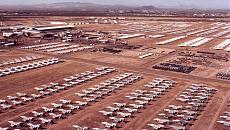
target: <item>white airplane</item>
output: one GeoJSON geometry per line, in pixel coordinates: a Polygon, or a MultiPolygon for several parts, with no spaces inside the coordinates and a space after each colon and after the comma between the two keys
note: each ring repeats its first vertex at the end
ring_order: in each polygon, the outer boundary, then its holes
{"type": "Polygon", "coordinates": [[[88,127],[81,127],[77,125],[74,125],[72,126],[78,130],[88,130],[88,127]]]}
{"type": "Polygon", "coordinates": [[[193,93],[198,91],[196,90],[190,89],[185,89],[188,91],[193,93]]]}
{"type": "Polygon", "coordinates": [[[188,114],[189,115],[194,115],[198,112],[186,110],[182,110],[182,112],[184,112],[188,114]]]}
{"type": "Polygon", "coordinates": [[[222,124],[226,122],[224,121],[217,121],[218,123],[222,123],[222,124]]]}
{"type": "Polygon", "coordinates": [[[224,124],[222,125],[229,127],[230,127],[230,122],[224,122],[224,124]]]}
{"type": "Polygon", "coordinates": [[[173,109],[178,110],[183,108],[183,106],[181,106],[169,105],[169,107],[173,109]]]}
{"type": "Polygon", "coordinates": [[[191,93],[187,92],[183,92],[181,93],[189,95],[191,93]]]}
{"type": "Polygon", "coordinates": [[[9,122],[11,127],[19,127],[21,124],[21,122],[7,121],[9,122]]]}
{"type": "Polygon", "coordinates": [[[18,98],[17,96],[8,96],[6,97],[10,100],[14,100],[18,98]]]}
{"type": "Polygon", "coordinates": [[[63,116],[61,114],[49,113],[50,116],[53,116],[51,117],[55,119],[59,119],[63,116]]]}
{"type": "Polygon", "coordinates": [[[101,89],[101,91],[108,91],[108,89],[101,89]]]}
{"type": "Polygon", "coordinates": [[[136,90],[136,92],[143,94],[147,92],[147,90],[136,90]]]}
{"type": "Polygon", "coordinates": [[[39,120],[41,120],[43,124],[51,124],[52,123],[52,119],[39,118],[39,120]]]}
{"type": "Polygon", "coordinates": [[[6,100],[0,99],[0,104],[5,103],[6,103],[6,100]]]}
{"type": "Polygon", "coordinates": [[[51,104],[52,106],[56,108],[61,108],[63,105],[62,104],[52,103],[51,104]]]}
{"type": "Polygon", "coordinates": [[[15,93],[20,97],[23,97],[28,95],[25,93],[15,93]]]}
{"type": "Polygon", "coordinates": [[[208,97],[212,95],[209,93],[203,93],[201,92],[197,94],[202,95],[204,95],[202,96],[208,97]]]}
{"type": "MultiPolygon", "coordinates": [[[[94,98],[94,100],[102,98],[103,95],[96,95],[94,98]]],[[[88,95],[91,96],[95,96],[93,95],[88,95]]]]}
{"type": "Polygon", "coordinates": [[[102,111],[98,111],[101,113],[105,116],[109,116],[113,114],[113,112],[102,111]]]}
{"type": "Polygon", "coordinates": [[[51,84],[49,85],[56,86],[60,84],[58,83],[54,83],[52,82],[48,84],[51,84]]]}
{"type": "Polygon", "coordinates": [[[179,117],[184,117],[186,115],[181,114],[179,114],[175,116],[179,117]]]}
{"type": "Polygon", "coordinates": [[[45,89],[43,88],[35,87],[34,89],[38,91],[43,91],[45,89]]]}
{"type": "Polygon", "coordinates": [[[76,105],[68,105],[66,106],[70,107],[71,110],[75,110],[80,108],[80,106],[76,105]]]}
{"type": "Polygon", "coordinates": [[[154,120],[161,124],[165,124],[169,122],[169,120],[167,119],[163,119],[155,118],[154,120]]]}
{"type": "Polygon", "coordinates": [[[112,103],[115,105],[119,107],[123,107],[126,106],[126,103],[112,103]]]}
{"type": "Polygon", "coordinates": [[[61,113],[65,114],[69,114],[73,111],[71,110],[59,109],[58,109],[61,113]]]}
{"type": "Polygon", "coordinates": [[[4,127],[0,127],[0,130],[9,130],[9,128],[8,127],[2,128],[4,127]]]}
{"type": "Polygon", "coordinates": [[[219,116],[222,118],[227,119],[225,120],[230,121],[230,117],[228,116],[219,116]]]}
{"type": "Polygon", "coordinates": [[[77,102],[80,106],[84,106],[88,104],[87,102],[75,101],[76,104],[77,102]]]}
{"type": "Polygon", "coordinates": [[[100,89],[97,88],[87,88],[93,91],[96,91],[100,89]]]}
{"type": "Polygon", "coordinates": [[[91,128],[94,130],[107,130],[107,129],[95,128],[91,128]]]}
{"type": "Polygon", "coordinates": [[[209,97],[207,96],[193,96],[202,100],[205,100],[209,97]]]}
{"type": "Polygon", "coordinates": [[[180,122],[182,120],[177,119],[175,119],[171,121],[175,122],[180,122]]]}
{"type": "Polygon", "coordinates": [[[73,80],[74,79],[68,78],[64,78],[65,81],[68,82],[73,80]]]}
{"type": "Polygon", "coordinates": [[[41,108],[46,112],[52,112],[54,109],[53,108],[43,107],[41,108]]]}
{"type": "Polygon", "coordinates": [[[157,95],[159,95],[163,92],[155,91],[150,91],[150,93],[153,93],[157,95]]]}
{"type": "Polygon", "coordinates": [[[106,128],[111,128],[109,129],[116,127],[118,125],[116,123],[112,123],[104,122],[100,122],[104,125],[105,125],[106,128]]]}
{"type": "Polygon", "coordinates": [[[183,126],[177,126],[171,125],[169,126],[175,130],[184,130],[187,129],[183,126]]]}
{"type": "Polygon", "coordinates": [[[229,127],[230,126],[230,122],[228,121],[218,121],[218,122],[223,124],[225,126],[229,127]]]}
{"type": "Polygon", "coordinates": [[[87,94],[83,93],[85,94],[79,93],[75,93],[76,96],[83,97],[87,96],[87,94]]]}
{"type": "Polygon", "coordinates": [[[126,118],[131,116],[131,113],[118,112],[117,113],[117,114],[122,116],[122,117],[126,118]]]}
{"type": "Polygon", "coordinates": [[[52,93],[48,92],[40,91],[39,93],[43,95],[50,95],[52,93]]]}
{"type": "Polygon", "coordinates": [[[187,104],[198,107],[203,106],[203,103],[199,103],[191,102],[187,104]]]}
{"type": "Polygon", "coordinates": [[[179,112],[179,110],[173,110],[169,109],[165,109],[163,110],[169,113],[174,114],[179,112]]]}
{"type": "Polygon", "coordinates": [[[53,89],[49,88],[51,89],[46,89],[49,91],[55,93],[53,92],[58,92],[58,89],[53,89]]]}
{"type": "Polygon", "coordinates": [[[144,95],[150,98],[154,98],[158,96],[155,94],[146,94],[144,95]]]}
{"type": "Polygon", "coordinates": [[[92,91],[84,90],[81,91],[87,94],[92,94],[92,91]]]}
{"type": "Polygon", "coordinates": [[[176,100],[178,100],[182,102],[188,102],[190,100],[188,99],[180,98],[176,98],[176,100]]]}
{"type": "Polygon", "coordinates": [[[139,111],[137,109],[125,108],[123,109],[129,112],[129,113],[133,113],[139,111]]]}
{"type": "Polygon", "coordinates": [[[133,96],[124,96],[127,98],[131,100],[135,100],[139,97],[133,96]]]}
{"type": "Polygon", "coordinates": [[[191,99],[192,97],[193,96],[189,96],[187,95],[181,94],[180,97],[183,97],[187,99],[191,99]]]}
{"type": "Polygon", "coordinates": [[[27,124],[30,128],[32,130],[38,130],[41,126],[42,125],[38,124],[27,123],[27,124]]]}
{"type": "Polygon", "coordinates": [[[217,89],[213,88],[205,87],[203,88],[209,91],[215,91],[217,89]]]}
{"type": "Polygon", "coordinates": [[[108,92],[96,92],[97,95],[98,93],[101,97],[105,95],[108,95],[108,92]]]}
{"type": "Polygon", "coordinates": [[[4,109],[9,109],[13,106],[11,105],[1,104],[1,107],[4,109]]]}
{"type": "Polygon", "coordinates": [[[39,94],[32,94],[30,95],[34,98],[40,98],[42,96],[39,94]]]}
{"type": "Polygon", "coordinates": [[[160,113],[157,115],[161,116],[165,116],[167,114],[163,113],[160,113]]]}
{"type": "Polygon", "coordinates": [[[164,89],[167,89],[173,85],[167,84],[160,84],[163,86],[158,86],[160,85],[156,86],[156,87],[164,89]]]}
{"type": "Polygon", "coordinates": [[[191,109],[193,107],[189,105],[188,105],[184,107],[187,109],[191,109]]]}
{"type": "Polygon", "coordinates": [[[225,111],[224,114],[230,115],[230,112],[229,111],[225,111]]]}
{"type": "Polygon", "coordinates": [[[202,88],[198,87],[196,87],[195,85],[193,86],[188,87],[194,90],[200,90],[202,88]]]}
{"type": "Polygon", "coordinates": [[[142,93],[131,93],[129,94],[136,96],[134,97],[139,97],[143,95],[142,93]]]}
{"type": "Polygon", "coordinates": [[[144,106],[145,105],[135,104],[129,104],[129,106],[131,106],[137,109],[143,108],[144,106]]]}
{"type": "Polygon", "coordinates": [[[193,119],[195,117],[193,116],[184,116],[183,119],[187,121],[193,119]]]}
{"type": "Polygon", "coordinates": [[[34,100],[32,98],[28,97],[22,97],[21,99],[26,102],[34,100]]]}
{"type": "Polygon", "coordinates": [[[114,107],[108,106],[107,108],[114,112],[115,111],[117,111],[121,108],[117,107],[114,107]]]}
{"type": "Polygon", "coordinates": [[[33,117],[20,116],[24,122],[32,121],[33,119],[33,117]]]}
{"type": "Polygon", "coordinates": [[[149,126],[156,130],[163,129],[164,127],[164,125],[158,124],[160,125],[152,124],[148,124],[148,126],[149,126]]]}
{"type": "Polygon", "coordinates": [[[65,87],[71,87],[73,85],[69,83],[70,84],[66,83],[65,84],[61,84],[65,87]]]}
{"type": "Polygon", "coordinates": [[[155,98],[145,97],[139,97],[142,99],[146,101],[151,101],[155,98]]]}
{"type": "Polygon", "coordinates": [[[125,120],[125,118],[119,118],[113,117],[109,117],[110,119],[115,121],[117,123],[121,122],[125,120]]]}
{"type": "Polygon", "coordinates": [[[146,87],[152,88],[156,86],[156,84],[151,83],[149,84],[143,85],[146,87]]]}
{"type": "Polygon", "coordinates": [[[60,101],[65,104],[71,104],[72,101],[71,100],[67,100],[61,99],[60,101]]]}
{"type": "Polygon", "coordinates": [[[22,101],[18,101],[12,100],[14,101],[10,101],[15,105],[22,105],[22,101]]]}
{"type": "Polygon", "coordinates": [[[158,91],[163,92],[167,90],[168,89],[163,87],[161,88],[157,88],[158,91]]]}
{"type": "Polygon", "coordinates": [[[85,102],[92,102],[96,100],[93,98],[88,98],[84,97],[83,99],[87,101],[85,102]]]}
{"type": "Polygon", "coordinates": [[[63,90],[67,88],[63,86],[55,86],[55,88],[59,89],[57,90],[63,90]]]}
{"type": "Polygon", "coordinates": [[[34,115],[34,116],[38,117],[43,115],[45,113],[41,112],[32,111],[32,112],[34,115]]]}
{"type": "Polygon", "coordinates": [[[145,101],[137,100],[134,102],[141,104],[141,105],[145,105],[148,104],[148,101],[145,101]]]}

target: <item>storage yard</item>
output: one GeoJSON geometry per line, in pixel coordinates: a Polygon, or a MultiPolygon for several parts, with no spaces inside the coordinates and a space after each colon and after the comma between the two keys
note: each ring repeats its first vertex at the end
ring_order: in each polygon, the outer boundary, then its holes
{"type": "Polygon", "coordinates": [[[99,17],[93,19],[116,19],[116,22],[109,23],[99,22],[95,23],[87,22],[88,17],[72,17],[45,16],[33,18],[14,18],[8,23],[4,20],[0,28],[2,37],[0,44],[0,130],[11,130],[18,129],[22,130],[37,129],[64,130],[101,130],[110,129],[133,130],[156,130],[161,129],[188,130],[226,130],[230,128],[230,90],[229,86],[230,80],[230,19],[216,18],[216,22],[205,18],[203,22],[195,22],[196,18],[189,18],[184,21],[179,17],[175,22],[173,17],[157,17],[153,18],[137,17],[112,18],[108,17],[103,18],[99,17]],[[20,27],[16,26],[17,20],[21,23],[20,27]],[[19,37],[15,39],[15,29],[19,37]],[[10,33],[11,28],[15,28],[10,33]]]}

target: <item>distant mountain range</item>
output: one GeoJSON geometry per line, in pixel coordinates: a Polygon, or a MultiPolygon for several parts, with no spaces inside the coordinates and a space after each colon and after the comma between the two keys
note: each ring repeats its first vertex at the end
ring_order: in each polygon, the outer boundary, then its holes
{"type": "Polygon", "coordinates": [[[62,2],[60,3],[45,4],[29,5],[0,5],[0,9],[20,10],[56,10],[75,11],[79,10],[80,11],[90,11],[94,10],[98,11],[113,10],[129,10],[133,9],[134,10],[151,10],[166,9],[182,9],[180,10],[189,9],[201,9],[195,6],[182,6],[184,5],[176,6],[167,6],[169,7],[164,6],[160,6],[156,7],[152,6],[133,6],[115,5],[105,5],[89,3],[73,2],[62,2]]]}
{"type": "Polygon", "coordinates": [[[7,9],[24,10],[64,10],[68,11],[77,10],[83,10],[81,11],[88,10],[95,10],[99,11],[108,10],[114,10],[131,9],[155,9],[155,7],[151,6],[139,6],[141,7],[133,6],[115,5],[103,5],[90,3],[72,2],[63,2],[59,3],[46,4],[28,5],[0,5],[0,9],[7,9]]]}

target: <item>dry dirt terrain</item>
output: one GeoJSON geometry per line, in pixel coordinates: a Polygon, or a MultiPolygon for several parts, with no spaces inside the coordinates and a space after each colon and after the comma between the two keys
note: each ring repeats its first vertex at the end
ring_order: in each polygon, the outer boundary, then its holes
{"type": "MultiPolygon", "coordinates": [[[[129,17],[124,21],[117,24],[91,24],[77,25],[76,29],[81,29],[85,31],[93,30],[117,33],[136,34],[145,34],[142,36],[123,40],[130,45],[143,45],[139,48],[135,49],[121,49],[122,52],[115,54],[100,51],[94,52],[86,49],[81,51],[63,54],[20,48],[34,44],[33,42],[13,47],[2,47],[0,53],[0,64],[24,57],[43,57],[40,59],[36,59],[29,61],[4,65],[0,66],[0,70],[32,63],[57,57],[60,62],[53,64],[23,71],[0,77],[0,105],[0,127],[4,128],[7,127],[11,130],[15,129],[26,130],[30,129],[28,123],[35,125],[40,123],[39,129],[62,130],[75,130],[74,126],[87,127],[91,130],[92,128],[109,129],[134,130],[155,129],[148,124],[163,125],[162,129],[173,129],[173,126],[180,126],[185,129],[198,130],[228,130],[230,126],[225,126],[217,121],[223,121],[222,115],[226,112],[230,112],[229,106],[230,100],[230,80],[221,79],[216,76],[217,72],[226,71],[230,68],[230,53],[224,49],[216,50],[213,48],[228,38],[230,32],[230,24],[226,22],[215,22],[211,21],[197,22],[189,22],[177,21],[172,21],[177,18],[155,18],[155,20],[150,18],[141,18],[129,17]],[[135,109],[126,104],[135,104],[137,100],[142,101],[148,100],[140,97],[147,95],[154,91],[161,91],[158,89],[144,86],[156,78],[160,78],[174,82],[173,86],[165,90],[158,96],[151,100],[141,108],[134,112],[129,117],[125,117],[124,120],[109,128],[101,122],[114,123],[116,122],[108,117],[122,118],[123,117],[115,112],[108,116],[103,115],[102,111],[112,112],[107,107],[111,106],[116,107],[113,103],[127,103],[117,111],[127,113],[126,108],[135,109]],[[200,110],[186,108],[194,101],[182,102],[178,100],[193,84],[198,84],[206,87],[215,89],[213,93],[201,87],[202,91],[199,89],[195,95],[199,93],[203,93],[208,95],[201,107],[196,107],[200,110]],[[132,73],[126,80],[132,80],[123,86],[110,91],[109,93],[88,102],[87,99],[96,95],[100,92],[107,91],[121,82],[125,82],[125,78],[113,84],[104,86],[104,90],[97,90],[87,95],[85,99],[75,94],[78,93],[82,94],[91,88],[102,86],[102,83],[120,76],[126,73],[132,73]],[[74,84],[70,87],[53,92],[58,86],[61,87],[71,83],[66,79],[73,75],[90,72],[99,74],[97,69],[105,66],[115,70],[114,71],[86,80],[78,84],[74,84]],[[162,63],[171,63],[179,65],[190,66],[197,68],[189,73],[184,73],[172,70],[157,69],[153,67],[162,63]],[[162,118],[159,113],[166,113],[165,109],[169,109],[169,105],[182,106],[178,111],[167,123],[158,123],[155,118],[162,118]],[[175,116],[184,114],[182,110],[196,111],[196,114],[184,126],[173,121],[174,116],[178,119],[185,121],[186,120],[175,116]],[[177,45],[194,39],[199,38],[213,38],[209,41],[197,46],[190,46],[182,47],[177,45]],[[137,90],[144,90],[145,92],[135,100],[131,100],[126,97],[137,90]],[[49,83],[59,83],[43,91],[51,93],[47,95],[42,95],[41,91],[34,89],[51,85],[49,83]],[[73,110],[67,114],[62,113],[60,109],[67,110],[71,109],[68,105],[79,106],[80,108],[73,110]],[[41,94],[43,98],[35,98],[30,101],[23,101],[23,99],[32,97],[31,94],[41,94]],[[156,44],[180,36],[186,36],[183,38],[163,44],[156,44]],[[11,127],[8,121],[21,122],[20,126],[16,127],[11,127]],[[54,119],[49,113],[62,114],[61,119],[54,119]],[[27,122],[22,120],[22,116],[33,117],[33,120],[27,122]],[[45,112],[41,107],[55,108],[52,112],[45,112]],[[40,117],[35,116],[31,111],[44,112],[40,117]],[[40,118],[53,120],[49,123],[44,123],[40,118]],[[63,104],[60,108],[56,108],[51,103],[63,104]],[[61,101],[62,99],[71,100],[70,104],[66,104],[61,101]],[[221,36],[214,36],[223,31],[229,31],[221,36]],[[11,105],[10,109],[4,109],[3,104],[11,105]],[[149,53],[153,55],[142,58],[140,56],[149,53]],[[85,102],[89,103],[82,106],[76,101],[85,102]],[[150,37],[155,35],[165,35],[158,38],[150,37]],[[22,104],[16,105],[14,103],[22,100],[22,104]],[[191,56],[183,55],[186,52],[190,52],[191,56]],[[17,96],[17,99],[9,99],[9,97],[17,96]],[[226,58],[226,61],[221,60],[219,56],[226,58]],[[19,96],[20,94],[26,93],[26,96],[19,96]],[[131,79],[139,76],[137,80],[131,79]]],[[[48,24],[50,21],[79,22],[84,22],[84,17],[57,17],[45,17],[29,18],[25,19],[17,18],[12,19],[8,24],[14,24],[19,20],[21,24],[32,25],[48,24]]],[[[80,42],[74,42],[70,45],[80,45],[84,47],[89,46],[80,44],[80,42]]],[[[61,40],[56,43],[61,45],[61,40]]],[[[193,96],[194,100],[199,97],[193,96]]]]}

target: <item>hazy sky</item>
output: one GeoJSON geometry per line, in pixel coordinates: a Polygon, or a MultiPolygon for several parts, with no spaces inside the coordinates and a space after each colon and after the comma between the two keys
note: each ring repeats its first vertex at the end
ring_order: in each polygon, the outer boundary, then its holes
{"type": "Polygon", "coordinates": [[[228,9],[230,9],[230,0],[0,0],[0,4],[6,5],[4,4],[14,5],[21,4],[19,5],[28,4],[35,4],[46,3],[65,2],[87,2],[101,4],[107,4],[126,5],[147,5],[160,6],[158,5],[165,6],[193,6],[205,8],[228,9]]]}

